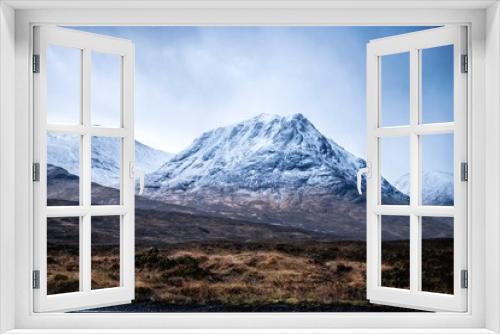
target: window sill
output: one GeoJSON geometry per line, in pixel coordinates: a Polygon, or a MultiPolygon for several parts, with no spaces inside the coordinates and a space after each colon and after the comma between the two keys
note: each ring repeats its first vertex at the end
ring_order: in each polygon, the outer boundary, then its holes
{"type": "Polygon", "coordinates": [[[333,329],[256,329],[252,330],[246,329],[171,329],[153,330],[147,329],[125,330],[105,329],[107,330],[91,329],[84,330],[70,329],[38,329],[12,330],[5,333],[6,334],[92,334],[185,334],[406,334],[404,333],[413,334],[493,334],[496,332],[486,329],[477,328],[465,329],[431,329],[427,328],[425,329],[333,329]]]}

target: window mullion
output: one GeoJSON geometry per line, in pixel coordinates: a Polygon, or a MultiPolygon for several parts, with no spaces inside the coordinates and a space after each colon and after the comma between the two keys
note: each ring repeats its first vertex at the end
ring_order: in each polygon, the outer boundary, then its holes
{"type": "Polygon", "coordinates": [[[410,206],[411,210],[410,219],[410,290],[414,292],[418,291],[420,287],[421,276],[420,255],[420,242],[419,238],[420,234],[419,218],[414,211],[419,206],[420,182],[419,172],[420,158],[419,138],[417,130],[419,121],[420,89],[420,66],[419,53],[418,49],[410,49],[410,126],[411,130],[410,137],[410,175],[411,179],[410,186],[410,206]]]}
{"type": "Polygon", "coordinates": [[[82,63],[82,122],[84,129],[81,154],[82,171],[80,181],[82,192],[82,204],[85,211],[84,215],[81,219],[80,259],[81,263],[80,280],[83,287],[82,291],[90,292],[91,288],[91,217],[90,213],[91,199],[91,135],[89,130],[90,126],[90,113],[91,67],[91,50],[84,48],[82,63]]]}
{"type": "Polygon", "coordinates": [[[411,130],[410,135],[410,173],[411,177],[410,188],[410,205],[413,211],[419,204],[419,190],[420,186],[419,175],[419,166],[420,162],[419,155],[419,138],[417,130],[419,119],[419,103],[420,105],[419,96],[420,87],[419,62],[419,55],[417,49],[412,49],[410,52],[410,126],[411,130]]]}

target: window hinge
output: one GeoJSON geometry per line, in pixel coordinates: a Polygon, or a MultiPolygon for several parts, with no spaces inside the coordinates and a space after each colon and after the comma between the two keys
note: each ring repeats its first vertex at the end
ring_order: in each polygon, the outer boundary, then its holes
{"type": "Polygon", "coordinates": [[[32,177],[34,182],[36,182],[40,181],[40,164],[38,163],[33,163],[32,172],[32,177]]]}
{"type": "Polygon", "coordinates": [[[34,54],[32,60],[32,67],[33,73],[39,73],[40,71],[40,55],[34,54]]]}
{"type": "Polygon", "coordinates": [[[461,181],[468,181],[468,175],[469,174],[468,167],[468,163],[466,162],[462,162],[461,165],[461,181]]]}
{"type": "Polygon", "coordinates": [[[40,289],[40,271],[38,270],[33,270],[32,277],[32,285],[33,289],[40,289]]]}
{"type": "Polygon", "coordinates": [[[461,273],[461,288],[463,289],[467,289],[468,287],[468,271],[466,270],[462,270],[461,273]]]}
{"type": "Polygon", "coordinates": [[[461,72],[464,73],[468,73],[468,55],[462,55],[461,58],[461,72]]]}

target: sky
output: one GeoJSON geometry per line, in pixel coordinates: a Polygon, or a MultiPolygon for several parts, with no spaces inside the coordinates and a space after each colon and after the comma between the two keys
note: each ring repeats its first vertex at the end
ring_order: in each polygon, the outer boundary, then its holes
{"type": "MultiPolygon", "coordinates": [[[[135,44],[136,59],[135,78],[135,138],[152,147],[175,153],[185,148],[199,135],[214,128],[236,123],[264,112],[286,116],[301,112],[325,135],[360,157],[366,157],[366,44],[373,39],[425,29],[422,27],[80,27],[76,29],[128,39],[135,44]]],[[[452,112],[452,78],[446,65],[450,49],[445,47],[439,50],[426,50],[422,59],[424,65],[422,81],[423,122],[447,121],[452,112]]],[[[382,58],[382,125],[398,125],[408,123],[408,54],[401,54],[382,58]]],[[[117,89],[116,61],[108,56],[95,54],[93,58],[93,110],[100,110],[93,113],[92,123],[109,126],[117,123],[116,105],[109,101],[117,89]]],[[[59,90],[75,91],[75,76],[66,76],[65,80],[53,84],[61,86],[59,90]]],[[[437,158],[431,160],[436,169],[447,170],[450,164],[449,158],[437,158]]],[[[390,174],[399,175],[401,167],[394,167],[390,174]]],[[[65,104],[58,100],[59,109],[54,106],[54,114],[65,104]]]]}

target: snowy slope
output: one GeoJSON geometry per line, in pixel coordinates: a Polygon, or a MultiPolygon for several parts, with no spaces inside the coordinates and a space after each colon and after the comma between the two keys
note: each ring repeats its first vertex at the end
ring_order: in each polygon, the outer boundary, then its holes
{"type": "Polygon", "coordinates": [[[47,163],[63,168],[72,175],[80,175],[80,169],[79,165],[80,157],[80,146],[79,137],[75,135],[59,134],[49,134],[47,138],[47,163]]]}
{"type": "MultiPolygon", "coordinates": [[[[423,199],[422,200],[424,205],[453,205],[453,193],[454,189],[453,184],[453,174],[448,172],[436,171],[424,171],[422,181],[423,181],[422,188],[423,199]]],[[[409,179],[409,174],[404,174],[397,179],[394,185],[398,189],[403,193],[408,195],[410,190],[409,179]]]]}
{"type": "MultiPolygon", "coordinates": [[[[364,196],[358,195],[356,188],[356,171],[364,165],[363,161],[320,133],[309,120],[300,114],[284,117],[276,115],[263,114],[234,125],[215,129],[200,136],[186,149],[173,157],[157,171],[147,176],[146,185],[146,196],[170,203],[204,208],[208,212],[269,223],[286,224],[342,234],[363,234],[365,217],[364,208],[364,196]]],[[[384,180],[383,187],[387,202],[398,203],[405,202],[408,198],[384,180]]]]}
{"type": "MultiPolygon", "coordinates": [[[[350,199],[359,198],[355,190],[356,173],[358,169],[364,166],[364,161],[350,153],[332,140],[325,137],[301,114],[285,117],[276,115],[262,114],[256,117],[231,126],[216,129],[205,133],[194,141],[190,147],[173,157],[157,171],[148,176],[147,184],[153,195],[179,190],[185,191],[203,188],[210,188],[257,191],[304,190],[311,192],[334,194],[350,199]]],[[[400,193],[387,183],[383,183],[387,193],[400,193]]]]}
{"type": "Polygon", "coordinates": [[[136,167],[146,173],[150,173],[160,168],[163,164],[167,162],[172,155],[171,153],[168,153],[161,150],[155,149],[142,143],[138,141],[135,141],[135,153],[136,167]]]}
{"type": "Polygon", "coordinates": [[[209,131],[194,141],[192,145],[182,152],[176,155],[165,165],[148,178],[148,185],[163,191],[173,189],[187,190],[203,187],[231,187],[237,189],[259,190],[306,186],[318,188],[341,188],[353,182],[356,170],[364,163],[336,144],[332,147],[331,141],[326,138],[308,121],[300,114],[287,118],[274,115],[264,114],[235,125],[209,131]]]}
{"type": "MultiPolygon", "coordinates": [[[[115,138],[97,137],[92,137],[92,181],[107,186],[116,187],[119,183],[120,140],[115,138]]],[[[79,155],[80,149],[80,144],[77,136],[64,134],[50,134],[47,139],[47,161],[49,164],[63,168],[73,175],[80,175],[80,159],[79,155]]],[[[136,167],[148,173],[157,169],[165,163],[169,158],[170,154],[154,149],[137,141],[135,143],[136,167]]]]}

